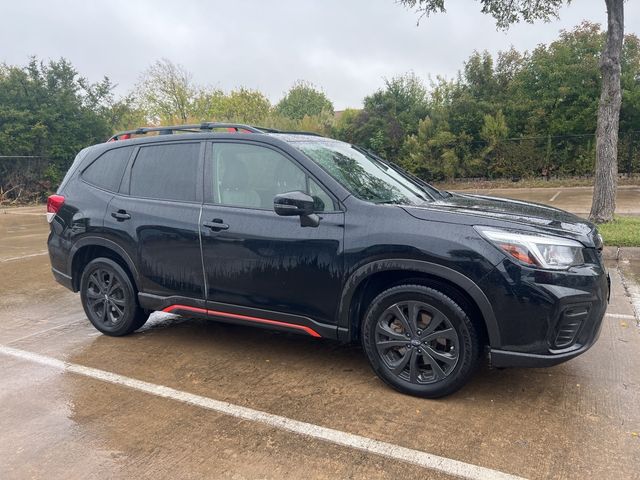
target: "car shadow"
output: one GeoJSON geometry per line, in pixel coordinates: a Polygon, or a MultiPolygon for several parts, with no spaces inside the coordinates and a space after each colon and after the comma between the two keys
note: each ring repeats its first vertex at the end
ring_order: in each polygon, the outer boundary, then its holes
{"type": "MultiPolygon", "coordinates": [[[[148,323],[134,334],[119,338],[98,336],[69,359],[74,362],[95,367],[97,359],[106,357],[119,358],[123,362],[100,367],[137,378],[187,389],[193,385],[182,380],[187,379],[202,387],[217,385],[231,390],[245,387],[267,390],[279,386],[296,385],[307,393],[322,396],[323,392],[356,388],[368,393],[375,389],[391,395],[400,395],[378,379],[370,367],[362,349],[358,344],[347,345],[333,340],[313,338],[297,334],[207,320],[186,318],[157,312],[153,314],[148,323]]],[[[438,401],[472,401],[489,402],[505,400],[529,399],[532,394],[556,390],[562,387],[556,367],[545,369],[491,369],[487,358],[483,357],[480,366],[468,384],[459,391],[438,401]]],[[[207,389],[199,388],[198,393],[207,394],[207,389]]]]}

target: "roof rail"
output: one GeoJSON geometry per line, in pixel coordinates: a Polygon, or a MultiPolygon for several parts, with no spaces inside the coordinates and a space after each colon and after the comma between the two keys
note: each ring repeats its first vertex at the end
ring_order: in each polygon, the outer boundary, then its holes
{"type": "Polygon", "coordinates": [[[204,131],[210,131],[214,129],[223,128],[232,129],[238,132],[243,131],[249,133],[265,133],[266,129],[264,130],[254,127],[248,125],[232,123],[203,122],[199,124],[191,124],[170,126],[150,127],[142,127],[137,129],[124,131],[116,133],[107,140],[108,142],[127,139],[130,139],[132,135],[144,135],[151,132],[158,132],[159,135],[172,134],[178,131],[198,133],[204,131]]]}
{"type": "Polygon", "coordinates": [[[301,135],[305,135],[323,137],[323,135],[315,132],[307,131],[295,131],[281,130],[277,129],[258,126],[257,128],[261,130],[265,133],[288,134],[296,135],[295,134],[301,135]]]}
{"type": "Polygon", "coordinates": [[[298,135],[304,135],[320,137],[324,137],[324,135],[315,132],[305,131],[280,131],[276,133],[298,135]]]}

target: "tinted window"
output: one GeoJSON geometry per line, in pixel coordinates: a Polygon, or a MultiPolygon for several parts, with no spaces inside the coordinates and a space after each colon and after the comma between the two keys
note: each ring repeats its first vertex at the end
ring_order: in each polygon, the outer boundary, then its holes
{"type": "Polygon", "coordinates": [[[104,153],[93,162],[84,171],[82,175],[87,182],[110,191],[118,191],[123,175],[126,166],[134,147],[124,147],[110,150],[104,153]]]}
{"type": "Polygon", "coordinates": [[[380,161],[363,153],[343,142],[320,141],[295,143],[297,147],[324,169],[351,192],[361,199],[379,203],[393,203],[420,205],[432,197],[426,194],[420,185],[401,175],[394,169],[380,161]]]}
{"type": "Polygon", "coordinates": [[[309,188],[308,193],[313,197],[315,205],[315,210],[319,212],[328,211],[334,211],[332,198],[312,179],[309,179],[309,188]]]}
{"type": "Polygon", "coordinates": [[[200,143],[181,143],[177,144],[147,146],[140,149],[133,166],[131,176],[130,192],[131,196],[184,201],[195,201],[197,185],[200,143]]]}
{"type": "Polygon", "coordinates": [[[214,146],[215,170],[214,194],[216,202],[227,205],[266,209],[272,209],[274,196],[280,193],[300,190],[315,196],[318,211],[333,211],[333,203],[328,195],[320,188],[318,184],[309,179],[304,171],[288,158],[272,149],[253,145],[243,144],[220,143],[214,146]]]}

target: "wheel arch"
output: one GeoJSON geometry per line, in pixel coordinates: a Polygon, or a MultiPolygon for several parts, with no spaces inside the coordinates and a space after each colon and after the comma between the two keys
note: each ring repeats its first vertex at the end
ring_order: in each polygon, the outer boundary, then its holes
{"type": "Polygon", "coordinates": [[[493,309],[487,297],[474,281],[459,272],[444,266],[425,261],[409,259],[386,259],[370,262],[360,267],[350,275],[345,284],[338,309],[338,333],[341,340],[351,342],[359,337],[361,321],[370,300],[382,291],[400,283],[424,281],[429,285],[440,289],[458,303],[463,303],[475,313],[484,328],[490,346],[500,346],[500,334],[493,309]]]}
{"type": "Polygon", "coordinates": [[[80,289],[80,281],[84,267],[94,258],[103,257],[110,258],[120,265],[129,275],[134,287],[138,291],[138,272],[132,259],[122,247],[113,241],[100,237],[90,237],[84,237],[76,242],[71,249],[68,262],[67,270],[71,275],[72,288],[75,293],[80,289]]]}

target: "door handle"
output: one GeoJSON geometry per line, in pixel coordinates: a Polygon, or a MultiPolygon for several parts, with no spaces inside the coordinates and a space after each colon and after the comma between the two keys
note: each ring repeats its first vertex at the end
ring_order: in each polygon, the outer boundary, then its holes
{"type": "Polygon", "coordinates": [[[113,212],[112,211],[111,216],[119,221],[127,220],[131,218],[131,215],[126,212],[125,210],[118,210],[117,212],[113,212]]]}
{"type": "Polygon", "coordinates": [[[210,221],[212,222],[207,221],[203,222],[203,226],[207,227],[213,231],[218,231],[225,230],[229,229],[229,225],[225,224],[222,219],[217,218],[210,221]]]}

